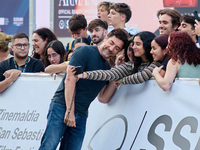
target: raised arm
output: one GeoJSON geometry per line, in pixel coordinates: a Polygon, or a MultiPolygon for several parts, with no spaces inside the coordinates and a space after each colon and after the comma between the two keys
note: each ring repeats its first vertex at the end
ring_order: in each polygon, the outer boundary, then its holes
{"type": "Polygon", "coordinates": [[[160,66],[160,63],[158,62],[152,62],[149,66],[142,71],[140,72],[135,73],[120,80],[120,83],[123,84],[139,84],[144,82],[150,79],[152,76],[153,69],[158,66],[160,66]]]}
{"type": "Polygon", "coordinates": [[[195,32],[198,37],[198,42],[200,45],[200,22],[197,20],[195,20],[196,25],[195,23],[194,27],[195,25],[195,32]]]}
{"type": "Polygon", "coordinates": [[[46,73],[52,73],[50,74],[57,73],[64,73],[66,71],[68,64],[69,63],[64,62],[60,64],[53,64],[46,67],[45,70],[46,73]]]}
{"type": "Polygon", "coordinates": [[[175,78],[180,66],[181,65],[177,62],[174,62],[170,59],[167,65],[167,67],[166,72],[164,77],[161,76],[160,73],[159,73],[162,68],[162,66],[160,67],[156,67],[153,71],[153,73],[152,73],[158,84],[164,91],[166,91],[170,89],[173,83],[174,79],[175,78]]]}
{"type": "Polygon", "coordinates": [[[132,72],[134,68],[134,63],[132,62],[127,62],[123,64],[116,68],[113,68],[109,70],[103,70],[89,71],[83,74],[85,75],[81,77],[85,78],[83,79],[98,80],[105,81],[118,80],[122,78],[131,74],[132,74],[132,72]]]}
{"type": "Polygon", "coordinates": [[[115,81],[110,81],[109,84],[105,85],[99,93],[97,97],[100,102],[103,103],[108,103],[112,97],[115,92],[116,88],[115,85],[115,81]]]}

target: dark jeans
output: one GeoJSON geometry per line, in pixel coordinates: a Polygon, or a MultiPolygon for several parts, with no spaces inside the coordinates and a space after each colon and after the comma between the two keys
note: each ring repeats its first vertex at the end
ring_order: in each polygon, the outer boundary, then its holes
{"type": "Polygon", "coordinates": [[[39,149],[40,150],[54,150],[56,149],[59,142],[61,141],[61,144],[60,149],[63,150],[80,150],[82,145],[83,139],[85,134],[86,118],[79,116],[77,112],[75,115],[76,119],[76,127],[68,127],[64,122],[64,117],[66,109],[66,108],[64,105],[58,104],[54,102],[51,102],[48,115],[47,118],[48,120],[46,129],[44,134],[42,138],[41,145],[39,149]]]}

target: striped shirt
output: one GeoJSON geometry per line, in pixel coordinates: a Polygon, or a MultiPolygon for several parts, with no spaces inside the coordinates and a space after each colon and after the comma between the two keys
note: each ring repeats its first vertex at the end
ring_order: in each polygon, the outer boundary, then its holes
{"type": "Polygon", "coordinates": [[[128,61],[130,62],[125,62],[125,63],[116,68],[113,68],[109,70],[102,70],[90,71],[86,72],[88,75],[86,79],[95,80],[107,81],[116,80],[122,79],[122,84],[138,84],[144,82],[148,80],[152,77],[152,73],[153,69],[157,66],[160,66],[160,63],[158,62],[146,63],[142,63],[141,66],[143,66],[143,70],[140,70],[140,72],[134,73],[133,72],[134,66],[134,62],[128,61]]]}

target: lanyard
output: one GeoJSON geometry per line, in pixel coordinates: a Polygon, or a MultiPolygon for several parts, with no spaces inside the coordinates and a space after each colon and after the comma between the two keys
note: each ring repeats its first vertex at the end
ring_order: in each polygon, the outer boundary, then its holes
{"type": "MultiPolygon", "coordinates": [[[[25,65],[22,71],[23,72],[25,72],[25,70],[29,61],[30,58],[28,57],[26,61],[25,65]]],[[[20,70],[14,58],[13,57],[14,66],[15,64],[15,69],[16,69],[20,70]]]]}

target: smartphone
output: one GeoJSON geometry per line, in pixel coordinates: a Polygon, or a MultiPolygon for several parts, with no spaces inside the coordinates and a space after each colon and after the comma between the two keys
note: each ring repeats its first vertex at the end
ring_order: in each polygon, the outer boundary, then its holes
{"type": "Polygon", "coordinates": [[[81,66],[77,66],[74,68],[76,71],[75,75],[77,75],[83,73],[81,66]]]}
{"type": "Polygon", "coordinates": [[[196,11],[192,12],[194,13],[194,16],[196,20],[200,21],[199,17],[198,16],[198,12],[196,11]]]}

